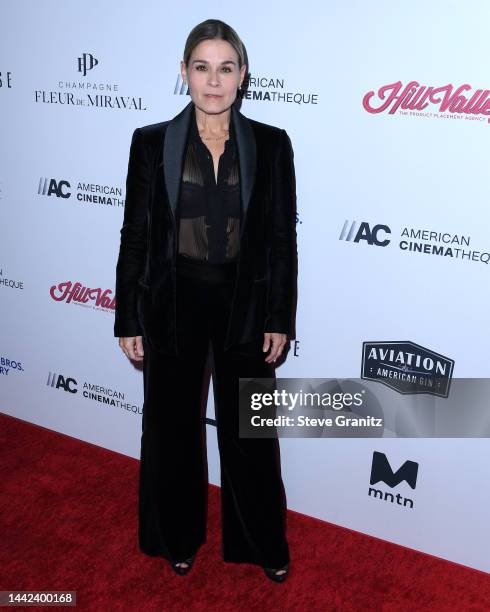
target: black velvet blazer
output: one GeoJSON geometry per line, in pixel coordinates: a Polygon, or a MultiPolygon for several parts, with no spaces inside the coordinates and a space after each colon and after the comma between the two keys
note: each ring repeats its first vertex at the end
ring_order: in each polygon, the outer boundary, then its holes
{"type": "MultiPolygon", "coordinates": [[[[114,336],[123,337],[143,335],[152,348],[169,355],[177,355],[176,305],[177,209],[185,148],[193,105],[192,101],[171,120],[134,129],[130,150],[126,186],[126,200],[116,272],[116,296],[114,336]]],[[[230,318],[224,348],[258,339],[265,332],[282,332],[292,339],[296,337],[295,321],[296,317],[298,260],[296,236],[296,187],[292,145],[285,130],[247,118],[233,105],[231,109],[239,160],[242,222],[240,228],[240,250],[230,318]]]]}

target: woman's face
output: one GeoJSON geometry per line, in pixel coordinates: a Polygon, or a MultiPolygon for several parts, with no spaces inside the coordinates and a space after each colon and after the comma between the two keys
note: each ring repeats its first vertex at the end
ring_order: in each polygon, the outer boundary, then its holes
{"type": "Polygon", "coordinates": [[[210,114],[216,114],[224,112],[232,105],[236,97],[237,89],[241,84],[245,75],[246,68],[245,64],[239,70],[238,61],[238,55],[234,49],[227,41],[217,39],[203,41],[195,47],[190,57],[187,69],[183,61],[181,63],[181,75],[188,82],[191,98],[198,109],[210,114]]]}

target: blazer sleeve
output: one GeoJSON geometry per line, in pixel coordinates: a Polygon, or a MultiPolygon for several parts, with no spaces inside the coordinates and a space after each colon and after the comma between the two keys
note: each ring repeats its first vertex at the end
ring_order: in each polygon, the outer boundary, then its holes
{"type": "Polygon", "coordinates": [[[137,314],[138,281],[144,273],[147,248],[148,208],[150,181],[150,168],[148,148],[143,141],[143,135],[140,128],[136,128],[133,134],[130,148],[126,184],[126,196],[123,223],[120,233],[120,243],[119,254],[116,268],[114,337],[129,337],[142,335],[142,331],[137,314]]]}
{"type": "Polygon", "coordinates": [[[290,139],[285,130],[281,129],[278,139],[278,143],[272,170],[272,184],[271,231],[270,272],[264,331],[271,332],[286,333],[290,340],[296,338],[296,327],[295,323],[296,315],[298,262],[296,224],[297,207],[296,196],[296,184],[294,162],[294,155],[290,139]]]}

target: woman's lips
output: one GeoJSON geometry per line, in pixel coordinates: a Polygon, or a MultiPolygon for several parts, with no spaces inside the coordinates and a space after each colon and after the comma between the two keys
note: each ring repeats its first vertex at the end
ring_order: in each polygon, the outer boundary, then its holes
{"type": "Polygon", "coordinates": [[[213,99],[217,99],[223,96],[220,95],[210,94],[205,94],[206,97],[213,99]]]}

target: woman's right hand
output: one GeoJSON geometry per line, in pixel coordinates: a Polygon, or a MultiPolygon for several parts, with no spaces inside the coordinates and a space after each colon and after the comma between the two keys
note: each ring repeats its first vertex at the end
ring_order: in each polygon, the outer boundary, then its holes
{"type": "Polygon", "coordinates": [[[142,361],[144,356],[142,336],[137,336],[133,337],[119,337],[119,346],[129,359],[136,361],[142,361]]]}

